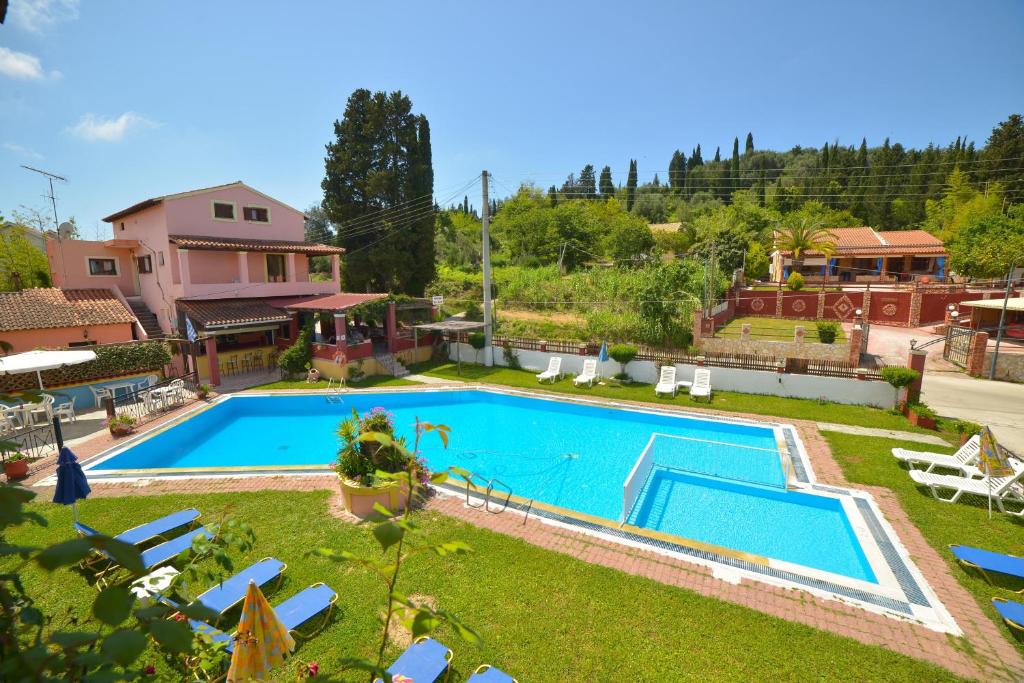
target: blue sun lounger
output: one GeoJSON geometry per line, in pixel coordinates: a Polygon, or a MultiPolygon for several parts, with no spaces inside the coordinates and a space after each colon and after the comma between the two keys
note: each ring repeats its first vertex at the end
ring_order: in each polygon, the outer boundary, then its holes
{"type": "Polygon", "coordinates": [[[467,683],[519,683],[512,676],[490,665],[484,664],[477,668],[475,672],[467,679],[467,683]]]}
{"type": "Polygon", "coordinates": [[[425,636],[420,636],[386,671],[394,676],[400,674],[410,678],[417,683],[433,683],[443,674],[447,674],[452,657],[452,652],[439,642],[425,636]]]}
{"type": "Polygon", "coordinates": [[[969,546],[955,545],[950,545],[949,549],[962,565],[978,570],[988,582],[992,583],[987,574],[990,571],[1018,578],[1024,579],[1024,559],[1013,555],[994,552],[969,546]]]}
{"type": "Polygon", "coordinates": [[[992,598],[992,603],[1008,626],[1024,633],[1024,604],[1002,598],[992,598]]]}
{"type": "MultiPolygon", "coordinates": [[[[175,529],[189,525],[195,521],[200,516],[200,512],[194,508],[190,508],[173,513],[152,521],[138,525],[113,537],[117,541],[137,546],[156,539],[164,539],[165,534],[175,529]]],[[[75,522],[73,527],[84,537],[102,535],[99,531],[79,522],[75,522]]]]}
{"type": "MultiPolygon", "coordinates": [[[[337,597],[336,593],[323,583],[316,583],[273,608],[287,630],[303,638],[309,638],[326,625],[337,597]],[[299,627],[323,612],[325,617],[317,629],[305,633],[298,631],[299,627]]],[[[201,621],[190,618],[189,623],[194,632],[207,634],[214,643],[225,643],[227,653],[232,653],[234,641],[232,636],[201,621]]]]}
{"type": "MultiPolygon", "coordinates": [[[[145,572],[149,572],[171,561],[181,553],[191,547],[194,539],[198,537],[212,538],[212,533],[204,526],[142,551],[141,556],[141,561],[145,572]]],[[[101,554],[110,561],[110,565],[97,574],[97,586],[101,588],[116,583],[122,573],[122,568],[117,562],[114,557],[105,551],[99,550],[101,554]]]]}
{"type": "MultiPolygon", "coordinates": [[[[250,581],[254,581],[258,586],[262,586],[276,579],[280,581],[287,566],[286,564],[274,558],[265,558],[249,566],[199,595],[191,604],[198,604],[222,616],[232,608],[243,601],[250,581]]],[[[174,601],[161,595],[161,602],[175,608],[181,608],[174,601]]]]}

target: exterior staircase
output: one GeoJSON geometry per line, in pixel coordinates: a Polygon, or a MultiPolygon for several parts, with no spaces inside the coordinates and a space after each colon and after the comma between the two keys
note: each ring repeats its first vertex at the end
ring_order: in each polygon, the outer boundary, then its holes
{"type": "Polygon", "coordinates": [[[150,339],[162,339],[165,335],[159,325],[156,315],[152,313],[140,297],[125,297],[133,313],[150,339]]]}
{"type": "Polygon", "coordinates": [[[395,377],[404,377],[410,374],[409,370],[396,358],[391,353],[385,352],[374,353],[375,359],[385,370],[389,374],[395,377]]]}

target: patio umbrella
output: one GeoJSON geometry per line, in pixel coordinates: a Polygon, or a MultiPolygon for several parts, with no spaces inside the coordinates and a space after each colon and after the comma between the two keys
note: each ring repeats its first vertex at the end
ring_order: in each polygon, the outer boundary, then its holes
{"type": "Polygon", "coordinates": [[[600,364],[607,362],[609,358],[606,341],[603,340],[600,349],[598,356],[598,360],[600,364]]]}
{"type": "Polygon", "coordinates": [[[15,374],[31,372],[36,372],[40,391],[44,388],[41,376],[42,371],[60,368],[96,360],[97,356],[93,350],[34,350],[8,356],[0,357],[0,374],[15,374]]]}
{"type": "Polygon", "coordinates": [[[76,503],[78,499],[85,499],[91,491],[85,475],[73,452],[68,447],[63,447],[60,451],[57,462],[57,481],[53,498],[53,502],[66,505],[71,504],[73,509],[74,521],[78,521],[76,503]]]}
{"type": "Polygon", "coordinates": [[[235,644],[226,680],[231,683],[253,680],[264,680],[272,667],[282,665],[286,655],[294,650],[295,642],[279,619],[254,581],[250,580],[242,609],[242,615],[235,637],[235,644]]]}

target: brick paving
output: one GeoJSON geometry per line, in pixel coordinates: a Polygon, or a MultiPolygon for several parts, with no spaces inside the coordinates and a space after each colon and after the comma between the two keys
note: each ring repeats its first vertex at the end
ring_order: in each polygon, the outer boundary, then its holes
{"type": "MultiPolygon", "coordinates": [[[[849,484],[813,422],[787,421],[797,428],[820,483],[857,488],[870,492],[912,558],[965,634],[962,639],[797,590],[781,588],[743,578],[738,585],[715,579],[708,568],[648,550],[635,548],[513,513],[495,515],[465,506],[460,496],[436,495],[428,505],[431,509],[578,559],[693,591],[709,597],[725,600],[774,616],[832,632],[936,664],[964,677],[990,681],[1024,681],[1024,659],[999,626],[984,614],[975,599],[955,579],[944,560],[912,524],[892,492],[883,488],[849,484]]],[[[335,489],[334,478],[322,476],[250,476],[201,479],[149,480],[138,484],[94,482],[92,496],[158,495],[163,493],[335,489]]],[[[115,440],[104,432],[74,450],[83,459],[101,452],[113,444],[115,440]]],[[[27,482],[35,482],[54,473],[53,457],[34,463],[27,482]]],[[[165,415],[153,424],[162,424],[180,415],[187,407],[165,415]]],[[[330,508],[338,517],[348,517],[336,500],[330,508]]],[[[745,418],[752,416],[705,409],[700,411],[745,418]]],[[[53,489],[39,488],[40,495],[45,498],[53,489]]]]}

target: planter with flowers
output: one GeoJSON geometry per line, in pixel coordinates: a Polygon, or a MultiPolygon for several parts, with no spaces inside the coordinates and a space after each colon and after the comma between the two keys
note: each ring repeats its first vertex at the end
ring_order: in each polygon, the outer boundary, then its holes
{"type": "Polygon", "coordinates": [[[25,455],[19,452],[15,451],[16,452],[4,454],[3,470],[8,480],[14,480],[26,477],[28,473],[28,460],[25,455]]]}
{"type": "MultiPolygon", "coordinates": [[[[361,518],[375,516],[374,505],[380,504],[394,514],[402,512],[408,503],[409,493],[407,483],[379,478],[377,472],[393,473],[406,471],[410,464],[408,456],[395,447],[364,439],[368,434],[382,434],[404,445],[404,437],[395,437],[394,416],[383,408],[379,407],[361,415],[354,410],[352,416],[341,422],[337,431],[342,444],[338,454],[337,470],[345,507],[351,513],[361,518]]],[[[415,467],[417,477],[424,482],[430,479],[423,460],[416,460],[415,467]]]]}
{"type": "Polygon", "coordinates": [[[907,406],[907,415],[912,424],[927,429],[936,429],[937,425],[936,421],[937,415],[934,410],[922,403],[909,403],[907,406]]]}
{"type": "Polygon", "coordinates": [[[107,421],[107,426],[111,434],[115,437],[122,437],[127,435],[133,433],[136,423],[136,419],[128,415],[109,417],[107,421]]]}
{"type": "Polygon", "coordinates": [[[202,400],[206,400],[209,396],[211,392],[211,386],[208,384],[199,384],[196,390],[197,399],[202,400]]]}

